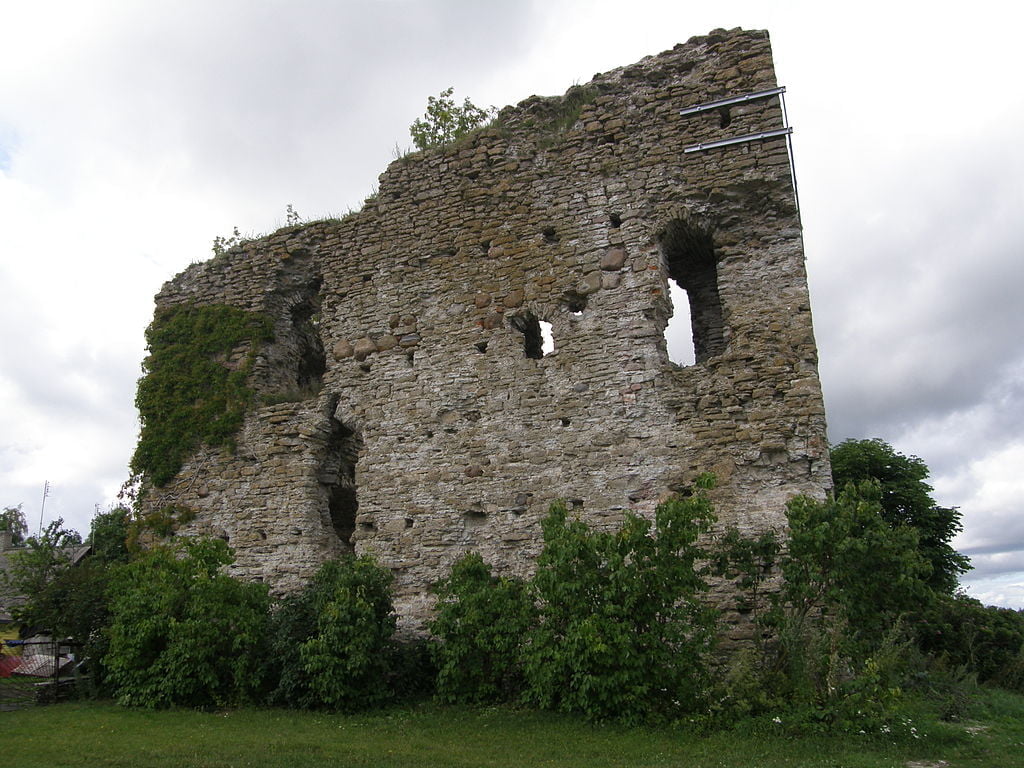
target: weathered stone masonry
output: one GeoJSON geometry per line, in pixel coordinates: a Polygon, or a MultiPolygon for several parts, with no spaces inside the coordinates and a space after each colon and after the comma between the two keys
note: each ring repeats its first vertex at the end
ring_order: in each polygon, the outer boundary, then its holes
{"type": "Polygon", "coordinates": [[[248,414],[235,452],[202,450],[168,487],[152,491],[145,504],[188,503],[199,515],[184,531],[226,535],[237,556],[236,572],[286,591],[309,577],[320,561],[343,551],[371,552],[395,573],[398,611],[407,630],[421,626],[431,604],[427,590],[465,550],[478,550],[504,573],[526,574],[540,547],[539,523],[552,500],[563,498],[593,525],[613,525],[628,508],[649,514],[660,499],[708,470],[720,479],[713,497],[721,521],[752,533],[784,523],[784,503],[797,492],[820,496],[829,484],[827,445],[799,227],[785,139],[775,138],[684,155],[685,146],[782,127],[777,97],[683,117],[683,107],[775,87],[768,37],[763,31],[717,31],[571,89],[564,98],[532,98],[502,111],[498,123],[452,146],[399,159],[380,177],[379,194],[351,217],[282,229],[190,269],[164,285],[157,306],[226,303],[274,317],[276,340],[258,354],[251,383],[267,403],[248,414]],[[697,364],[679,368],[667,358],[663,330],[673,310],[667,293],[670,278],[689,291],[697,364]],[[556,349],[546,356],[540,348],[540,321],[551,324],[556,349]]]}

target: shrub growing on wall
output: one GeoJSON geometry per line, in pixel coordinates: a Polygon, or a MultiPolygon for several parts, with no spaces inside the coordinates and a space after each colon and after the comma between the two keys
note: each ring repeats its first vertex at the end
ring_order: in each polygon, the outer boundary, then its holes
{"type": "Polygon", "coordinates": [[[219,305],[201,306],[186,305],[159,310],[146,333],[149,352],[143,363],[144,377],[139,381],[136,398],[141,425],[139,442],[131,461],[131,472],[143,475],[156,486],[164,485],[174,477],[184,460],[201,444],[230,447],[253,394],[245,383],[258,345],[272,339],[272,327],[269,318],[232,307],[219,305]],[[231,354],[240,349],[248,350],[242,360],[231,362],[231,354]]]}

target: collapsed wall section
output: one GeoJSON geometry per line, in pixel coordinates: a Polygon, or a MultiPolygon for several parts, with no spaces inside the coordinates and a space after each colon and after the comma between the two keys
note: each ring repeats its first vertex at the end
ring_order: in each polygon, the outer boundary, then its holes
{"type": "Polygon", "coordinates": [[[198,514],[185,530],[225,536],[236,551],[236,571],[286,592],[306,580],[321,560],[346,551],[370,552],[393,571],[402,626],[421,627],[431,603],[428,589],[464,551],[476,550],[504,573],[526,575],[540,549],[540,522],[552,500],[563,499],[592,525],[615,525],[627,509],[649,514],[660,500],[709,470],[720,480],[713,497],[721,522],[754,533],[784,524],[784,503],[798,492],[821,496],[830,483],[824,415],[786,140],[759,140],[684,155],[683,147],[781,127],[779,100],[763,99],[694,115],[680,115],[683,107],[775,87],[768,37],[763,31],[718,31],[575,87],[562,98],[532,98],[502,111],[496,123],[451,146],[398,159],[380,178],[379,195],[349,218],[282,229],[190,269],[165,285],[156,303],[228,304],[272,317],[276,339],[259,351],[250,382],[258,397],[232,451],[203,449],[163,488],[151,489],[145,504],[187,503],[198,514]],[[672,314],[669,280],[688,292],[696,363],[682,368],[668,361],[663,330],[672,314]]]}

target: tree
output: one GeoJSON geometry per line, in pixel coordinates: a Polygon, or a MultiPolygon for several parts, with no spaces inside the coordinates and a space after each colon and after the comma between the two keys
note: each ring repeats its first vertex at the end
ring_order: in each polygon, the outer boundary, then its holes
{"type": "Polygon", "coordinates": [[[26,597],[25,603],[13,611],[19,620],[26,624],[43,626],[49,631],[61,633],[61,610],[53,601],[54,585],[73,564],[74,548],[81,545],[81,536],[75,531],[64,527],[62,518],[58,518],[46,526],[39,536],[30,536],[23,542],[24,546],[10,555],[10,564],[6,579],[9,593],[26,597]]]}
{"type": "Polygon", "coordinates": [[[428,97],[428,105],[423,119],[416,119],[410,127],[410,134],[417,149],[422,150],[443,145],[455,141],[479,126],[494,114],[494,108],[484,109],[477,107],[466,97],[461,107],[457,105],[452,97],[454,88],[449,87],[436,97],[432,96],[428,97]]]}
{"type": "Polygon", "coordinates": [[[8,531],[11,535],[11,543],[16,546],[22,544],[27,533],[28,528],[24,513],[21,510],[21,505],[6,507],[0,514],[0,531],[8,531]]]}
{"type": "Polygon", "coordinates": [[[833,481],[838,494],[850,483],[858,484],[866,480],[874,480],[879,484],[881,513],[886,522],[893,527],[905,525],[917,531],[919,550],[932,568],[927,581],[931,588],[950,595],[958,588],[958,576],[971,568],[969,559],[952,548],[950,542],[962,529],[959,511],[954,507],[939,507],[931,496],[932,487],[926,482],[930,471],[919,457],[901,455],[887,443],[879,439],[847,440],[834,447],[831,453],[833,481]]]}

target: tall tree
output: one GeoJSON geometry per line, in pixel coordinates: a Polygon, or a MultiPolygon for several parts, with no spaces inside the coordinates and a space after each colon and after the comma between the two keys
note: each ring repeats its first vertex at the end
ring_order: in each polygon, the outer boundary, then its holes
{"type": "Polygon", "coordinates": [[[957,552],[949,543],[962,529],[958,508],[938,506],[931,495],[933,488],[927,482],[930,470],[920,458],[901,454],[885,441],[877,439],[847,440],[833,447],[831,454],[833,479],[837,493],[851,483],[858,484],[866,480],[876,480],[881,490],[882,517],[893,527],[904,525],[917,530],[919,540],[919,551],[932,567],[927,582],[932,588],[945,593],[953,593],[957,588],[959,575],[971,569],[969,558],[957,552]]]}
{"type": "Polygon", "coordinates": [[[8,531],[11,535],[11,543],[15,545],[19,545],[23,543],[28,530],[27,523],[20,504],[16,506],[6,507],[0,513],[0,531],[8,531]]]}

